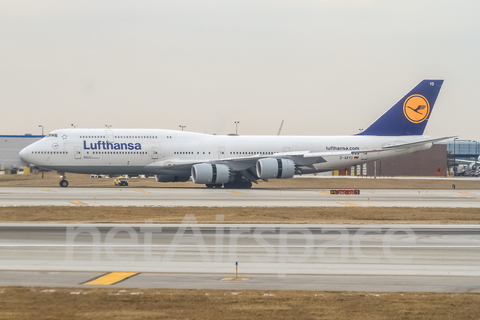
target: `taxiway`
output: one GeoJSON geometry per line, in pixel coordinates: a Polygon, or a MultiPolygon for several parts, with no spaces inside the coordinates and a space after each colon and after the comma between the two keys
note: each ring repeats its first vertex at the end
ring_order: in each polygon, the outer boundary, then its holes
{"type": "Polygon", "coordinates": [[[0,206],[74,206],[78,205],[99,206],[213,206],[217,207],[236,206],[283,206],[287,207],[304,206],[344,206],[409,207],[480,207],[480,190],[441,190],[373,189],[361,190],[360,195],[331,195],[329,190],[251,189],[241,190],[187,188],[146,188],[140,189],[124,188],[49,188],[1,187],[0,192],[0,206]]]}

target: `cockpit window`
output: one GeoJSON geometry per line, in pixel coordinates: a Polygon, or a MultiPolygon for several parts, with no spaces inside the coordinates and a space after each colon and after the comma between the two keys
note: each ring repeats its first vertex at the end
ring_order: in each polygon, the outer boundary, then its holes
{"type": "Polygon", "coordinates": [[[45,136],[46,137],[57,137],[57,134],[50,133],[45,136]]]}

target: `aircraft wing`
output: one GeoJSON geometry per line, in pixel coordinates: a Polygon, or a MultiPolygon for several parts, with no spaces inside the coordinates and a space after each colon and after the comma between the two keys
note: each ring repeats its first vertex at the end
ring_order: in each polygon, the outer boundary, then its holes
{"type": "Polygon", "coordinates": [[[203,163],[219,164],[223,164],[227,165],[231,171],[244,172],[256,165],[257,160],[264,158],[268,158],[273,157],[285,159],[290,159],[294,161],[296,165],[302,166],[308,166],[318,163],[329,162],[328,157],[347,156],[391,151],[397,149],[402,150],[417,146],[453,138],[454,137],[444,137],[442,138],[430,139],[413,142],[389,145],[384,146],[378,149],[370,149],[350,151],[324,152],[312,152],[307,150],[303,151],[283,152],[271,154],[260,154],[250,155],[242,157],[204,160],[206,159],[173,159],[157,162],[153,165],[182,170],[189,170],[192,165],[203,163]]]}
{"type": "MultiPolygon", "coordinates": [[[[235,171],[240,170],[251,167],[256,165],[256,161],[263,158],[278,157],[276,158],[290,159],[295,160],[296,163],[301,165],[305,163],[302,162],[315,163],[311,161],[314,159],[309,159],[305,161],[302,161],[303,158],[315,158],[315,156],[310,156],[306,157],[306,155],[313,154],[308,151],[299,151],[295,152],[285,152],[270,154],[258,154],[241,157],[232,158],[214,159],[207,160],[203,159],[171,159],[155,163],[157,165],[169,167],[175,166],[190,165],[202,163],[223,164],[227,164],[230,168],[230,169],[235,171]]],[[[336,155],[340,155],[342,153],[331,153],[336,155]]],[[[318,162],[325,162],[325,160],[321,160],[318,162]]],[[[352,154],[348,152],[344,154],[352,154]]],[[[318,155],[317,158],[321,158],[318,155]]]]}
{"type": "Polygon", "coordinates": [[[257,154],[243,157],[234,158],[212,159],[208,160],[202,159],[171,159],[164,161],[154,163],[158,166],[171,167],[177,169],[183,169],[183,167],[190,167],[191,165],[203,163],[220,164],[225,164],[229,166],[230,170],[235,171],[240,171],[245,170],[256,165],[256,161],[263,158],[275,156],[273,155],[267,155],[257,154]]]}

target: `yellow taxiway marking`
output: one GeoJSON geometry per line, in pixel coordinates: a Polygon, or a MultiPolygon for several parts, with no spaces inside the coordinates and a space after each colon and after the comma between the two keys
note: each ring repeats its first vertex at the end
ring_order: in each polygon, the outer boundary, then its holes
{"type": "Polygon", "coordinates": [[[231,190],[227,191],[233,193],[241,194],[241,192],[231,190]]]}
{"type": "Polygon", "coordinates": [[[71,201],[71,203],[79,205],[86,205],[84,203],[77,201],[71,201]]]}
{"type": "Polygon", "coordinates": [[[84,283],[84,285],[112,285],[138,274],[137,272],[111,272],[100,277],[84,283]]]}
{"type": "Polygon", "coordinates": [[[330,192],[320,191],[318,191],[319,193],[330,194],[330,192]]]}
{"type": "Polygon", "coordinates": [[[141,190],[134,190],[137,192],[145,193],[149,193],[149,192],[141,190]]]}
{"type": "Polygon", "coordinates": [[[337,202],[340,204],[354,206],[356,206],[356,204],[354,204],[346,202],[337,202]]]}
{"type": "Polygon", "coordinates": [[[466,192],[461,192],[459,193],[466,194],[470,195],[472,193],[466,192]]]}
{"type": "Polygon", "coordinates": [[[54,191],[46,189],[45,189],[41,191],[50,192],[54,192],[54,191]]]}

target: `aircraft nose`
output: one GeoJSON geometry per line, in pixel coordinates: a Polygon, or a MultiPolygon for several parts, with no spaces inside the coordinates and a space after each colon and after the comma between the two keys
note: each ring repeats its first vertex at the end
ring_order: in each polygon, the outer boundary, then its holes
{"type": "Polygon", "coordinates": [[[28,155],[30,154],[28,150],[29,148],[30,147],[26,147],[20,151],[19,154],[20,157],[23,161],[28,162],[29,162],[29,157],[28,155]]]}

